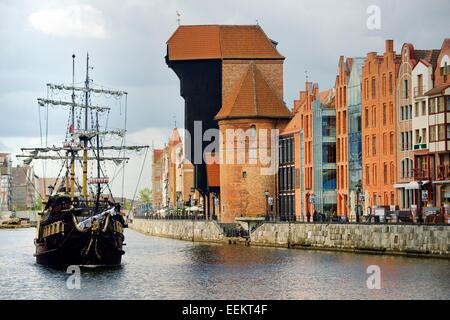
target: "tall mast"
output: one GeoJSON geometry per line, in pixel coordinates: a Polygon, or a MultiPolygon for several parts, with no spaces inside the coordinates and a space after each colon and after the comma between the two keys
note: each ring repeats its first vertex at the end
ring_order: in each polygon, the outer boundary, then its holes
{"type": "MultiPolygon", "coordinates": [[[[72,202],[74,198],[75,184],[75,151],[71,149],[71,154],[70,175],[70,195],[72,202]]],[[[72,92],[72,102],[73,104],[71,110],[72,114],[72,118],[70,130],[72,135],[71,143],[75,142],[74,141],[73,134],[74,136],[75,120],[75,91],[73,88],[72,92]]],[[[73,87],[74,87],[75,83],[75,54],[73,54],[72,57],[73,61],[72,65],[73,69],[72,82],[73,87]]]]}
{"type": "Polygon", "coordinates": [[[97,132],[96,139],[96,143],[97,167],[97,179],[98,177],[97,192],[95,209],[96,213],[98,210],[100,197],[101,191],[101,186],[100,181],[101,175],[100,156],[100,134],[99,125],[98,112],[96,112],[96,128],[97,132]]]}
{"type": "MultiPolygon", "coordinates": [[[[85,92],[85,130],[87,133],[88,129],[88,118],[89,90],[89,55],[87,52],[86,69],[85,92]]],[[[88,196],[87,187],[87,160],[88,156],[87,152],[88,146],[88,141],[87,137],[84,138],[83,161],[83,195],[86,200],[88,196]]]]}

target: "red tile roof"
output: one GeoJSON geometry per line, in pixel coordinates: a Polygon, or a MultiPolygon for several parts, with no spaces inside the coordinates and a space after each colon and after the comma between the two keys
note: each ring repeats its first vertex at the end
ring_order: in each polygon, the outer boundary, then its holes
{"type": "Polygon", "coordinates": [[[278,51],[273,43],[266,35],[259,25],[194,25],[192,26],[179,26],[167,42],[168,54],[168,60],[193,60],[216,59],[285,59],[278,51]]]}
{"type": "Polygon", "coordinates": [[[239,81],[237,81],[231,92],[214,119],[218,120],[244,118],[292,118],[292,114],[281,99],[270,86],[255,63],[250,63],[246,71],[239,81]]]}
{"type": "Polygon", "coordinates": [[[443,94],[446,89],[450,87],[450,84],[446,84],[439,86],[432,89],[426,92],[424,95],[429,96],[437,95],[439,94],[443,94]]]}

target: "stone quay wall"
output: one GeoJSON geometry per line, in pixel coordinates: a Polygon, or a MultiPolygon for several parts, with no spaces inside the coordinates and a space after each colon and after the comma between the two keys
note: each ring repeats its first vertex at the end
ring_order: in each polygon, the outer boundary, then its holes
{"type": "Polygon", "coordinates": [[[135,218],[132,223],[129,224],[130,228],[148,235],[171,238],[175,239],[193,241],[218,242],[224,241],[225,236],[222,230],[215,221],[195,220],[163,220],[143,219],[135,218]]]}
{"type": "Polygon", "coordinates": [[[264,223],[254,230],[246,241],[231,241],[226,236],[220,226],[214,221],[194,220],[157,220],[136,218],[130,224],[130,228],[148,235],[191,241],[206,242],[237,243],[250,245],[293,248],[386,254],[445,258],[450,260],[450,225],[391,225],[335,224],[277,223],[264,223]]]}
{"type": "Polygon", "coordinates": [[[442,256],[450,259],[450,225],[374,225],[332,224],[270,223],[265,223],[251,233],[251,244],[256,245],[300,247],[315,249],[327,249],[347,251],[361,251],[397,254],[442,256]]]}

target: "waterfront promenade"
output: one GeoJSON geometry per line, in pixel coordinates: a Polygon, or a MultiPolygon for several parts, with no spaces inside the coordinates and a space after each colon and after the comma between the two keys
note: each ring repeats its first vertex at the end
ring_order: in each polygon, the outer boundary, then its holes
{"type": "Polygon", "coordinates": [[[155,219],[135,218],[130,225],[131,228],[149,235],[157,236],[190,241],[229,243],[240,243],[248,245],[340,251],[359,252],[382,254],[445,258],[450,260],[450,225],[373,224],[344,224],[281,222],[282,223],[266,222],[262,223],[253,230],[249,236],[237,241],[235,236],[230,237],[219,223],[215,221],[199,220],[155,219]]]}

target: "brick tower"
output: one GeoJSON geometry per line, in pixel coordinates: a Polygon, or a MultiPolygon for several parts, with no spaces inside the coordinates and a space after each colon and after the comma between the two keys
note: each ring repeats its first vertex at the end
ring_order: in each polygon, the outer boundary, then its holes
{"type": "MultiPolygon", "coordinates": [[[[177,29],[167,42],[167,49],[166,62],[180,79],[180,94],[185,100],[185,128],[191,135],[193,143],[186,145],[187,157],[194,165],[194,186],[205,198],[208,212],[210,188],[208,186],[207,168],[204,159],[194,159],[195,149],[203,151],[210,142],[201,142],[201,149],[198,142],[202,140],[193,135],[203,134],[207,129],[218,128],[218,123],[214,118],[217,114],[221,120],[229,119],[218,114],[221,107],[226,105],[233,90],[237,91],[236,84],[243,81],[244,75],[270,88],[270,97],[277,100],[276,104],[282,103],[283,91],[283,65],[284,57],[276,50],[276,43],[268,38],[259,25],[197,25],[191,26],[181,25],[177,29]],[[201,130],[194,131],[194,121],[201,121],[201,130]],[[248,68],[252,62],[254,67],[248,68]]],[[[274,114],[264,120],[271,123],[279,114],[274,114]]],[[[252,120],[263,121],[254,114],[252,120]]],[[[240,117],[239,121],[248,122],[247,118],[240,117]]],[[[221,181],[222,189],[228,187],[221,181]]],[[[287,109],[280,114],[285,117],[287,109]]],[[[221,204],[226,205],[221,198],[221,204]]],[[[239,111],[233,110],[233,114],[239,111]]]]}

